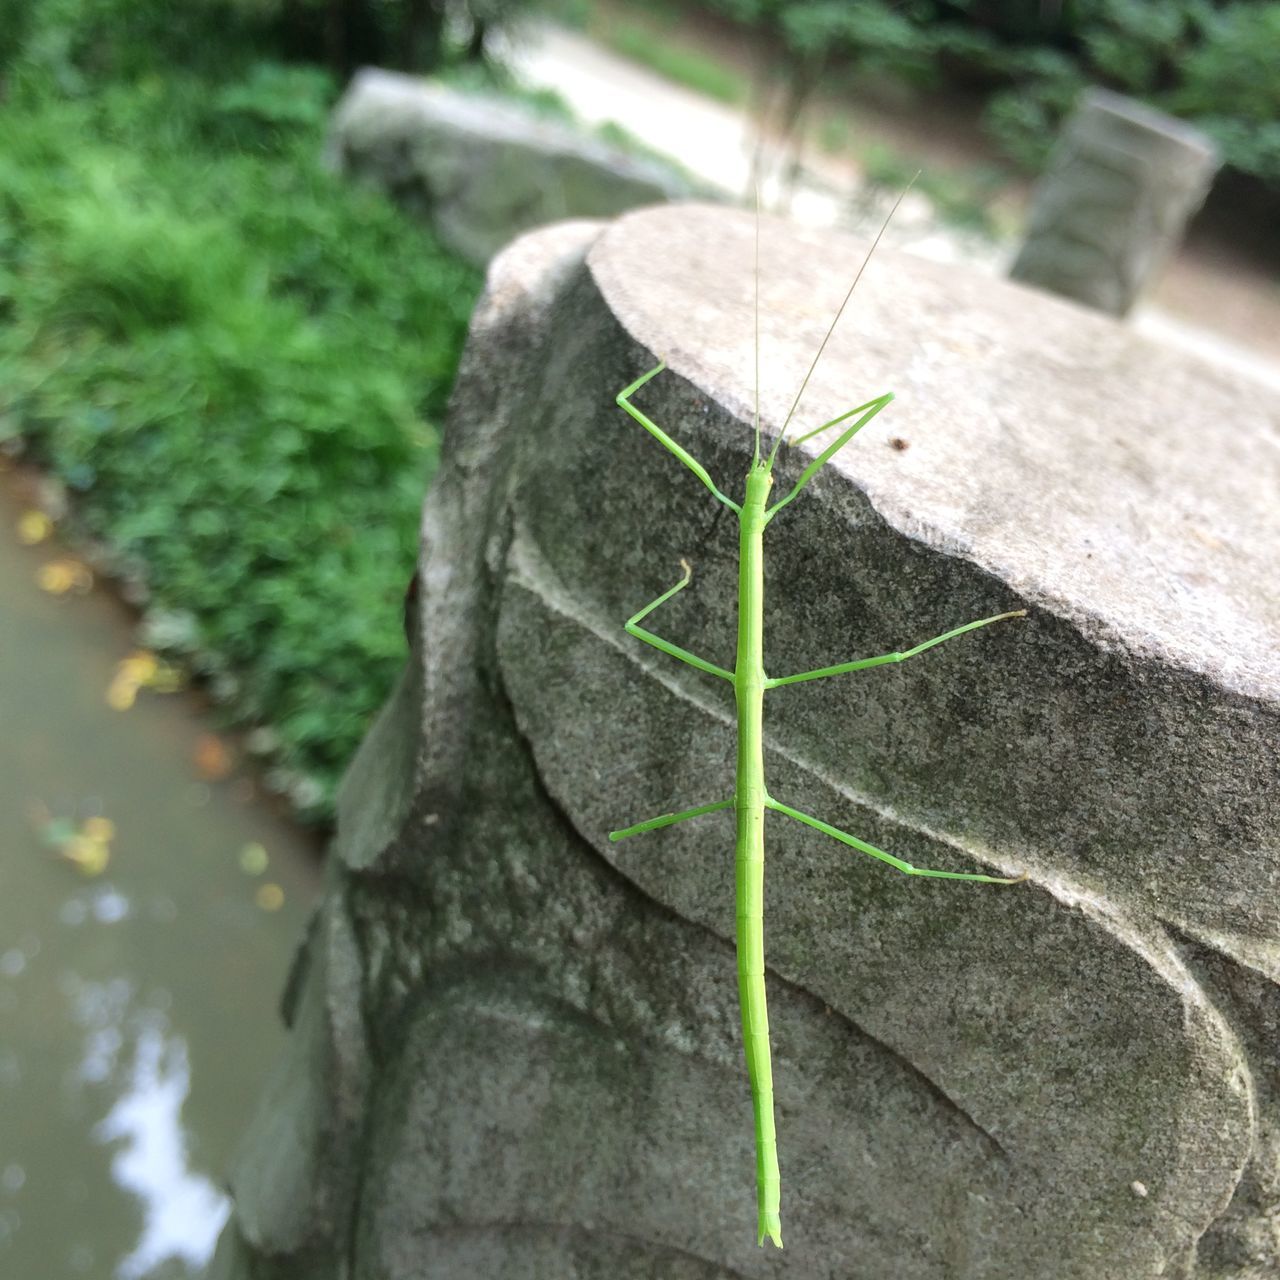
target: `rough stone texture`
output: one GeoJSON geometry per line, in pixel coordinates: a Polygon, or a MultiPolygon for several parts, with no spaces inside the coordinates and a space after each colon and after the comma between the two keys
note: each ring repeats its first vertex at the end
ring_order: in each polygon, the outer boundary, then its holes
{"type": "MultiPolygon", "coordinates": [[[[629,639],[619,623],[695,561],[695,584],[652,620],[661,633],[722,664],[733,655],[736,528],[698,483],[613,404],[614,393],[662,353],[671,364],[639,397],[734,492],[750,457],[752,222],[742,215],[696,206],[647,210],[606,226],[568,223],[522,239],[495,261],[458,380],[441,467],[425,508],[418,628],[405,674],[345,782],[332,885],[295,991],[295,1051],[241,1161],[219,1278],[702,1280],[786,1274],[824,1280],[1260,1280],[1280,1268],[1280,826],[1274,782],[1280,734],[1279,407],[1273,394],[1151,345],[1093,312],[1030,290],[881,252],[804,397],[805,426],[889,388],[899,399],[769,528],[766,662],[778,674],[901,647],[968,619],[1024,603],[1029,619],[958,640],[900,666],[773,691],[766,702],[766,763],[773,794],[924,865],[1029,871],[1029,883],[1007,888],[907,880],[794,823],[769,818],[766,924],[787,1251],[755,1247],[751,1117],[735,1004],[731,819],[724,813],[614,846],[608,828],[729,794],[733,753],[728,687],[629,639]]],[[[846,239],[764,224],[762,421],[773,434],[861,253],[846,239]]],[[[821,440],[784,459],[783,482],[821,440]]]]}
{"type": "Polygon", "coordinates": [[[360,1169],[349,1157],[359,1146],[370,1060],[363,1027],[361,958],[338,888],[334,885],[314,917],[284,995],[284,1016],[293,1033],[287,1053],[270,1079],[230,1176],[230,1189],[236,1203],[236,1215],[223,1234],[208,1280],[252,1275],[257,1280],[304,1274],[308,1280],[336,1280],[347,1275],[344,1256],[360,1169]]]}
{"type": "Polygon", "coordinates": [[[516,235],[544,224],[569,217],[607,217],[647,204],[692,196],[694,187],[674,167],[634,155],[570,126],[544,118],[522,103],[458,91],[414,77],[368,68],[357,74],[335,111],[330,138],[330,156],[342,169],[371,178],[426,216],[445,244],[481,266],[516,235]]]}
{"type": "Polygon", "coordinates": [[[1202,203],[1221,161],[1214,142],[1200,130],[1132,99],[1095,88],[1086,92],[1065,126],[1050,167],[1037,185],[1025,241],[1010,272],[1013,278],[1091,305],[1114,316],[1125,316],[1154,279],[1202,203]]]}

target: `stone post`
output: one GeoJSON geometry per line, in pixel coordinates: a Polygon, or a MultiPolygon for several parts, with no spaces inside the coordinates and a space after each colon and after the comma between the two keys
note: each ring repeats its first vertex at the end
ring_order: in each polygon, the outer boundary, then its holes
{"type": "Polygon", "coordinates": [[[566,218],[607,217],[659,201],[715,195],[705,184],[695,184],[674,165],[606,142],[599,134],[541,115],[525,104],[484,94],[469,93],[413,76],[366,67],[356,75],[333,113],[328,150],[330,162],[345,173],[375,182],[428,222],[444,244],[476,265],[484,265],[514,237],[546,223],[566,218]]]}
{"type": "Polygon", "coordinates": [[[1191,217],[1201,205],[1220,163],[1215,144],[1200,130],[1134,100],[1103,90],[1087,90],[1065,127],[1049,167],[1036,186],[1025,240],[1010,272],[1011,277],[1082,302],[1120,318],[1126,315],[1151,283],[1180,240],[1191,217]]]}
{"type": "MultiPolygon", "coordinates": [[[[732,823],[723,812],[614,846],[608,829],[731,794],[734,751],[729,687],[626,637],[620,622],[695,564],[694,584],[651,620],[658,633],[718,663],[733,661],[737,529],[694,478],[613,403],[617,391],[663,354],[670,365],[637,399],[735,493],[752,451],[752,218],[712,207],[668,205],[598,224],[567,223],[522,238],[495,261],[474,321],[423,526],[420,594],[409,664],[346,778],[327,893],[285,996],[293,1043],[230,1176],[236,1207],[211,1273],[218,1280],[723,1280],[778,1275],[916,1280],[1131,1280],[1137,1276],[1261,1278],[1280,1266],[1274,1205],[1280,1169],[1280,597],[1277,586],[1280,403],[1275,396],[1052,297],[882,250],[873,263],[799,410],[802,430],[889,389],[898,398],[768,529],[765,658],[774,675],[902,648],[970,619],[1023,605],[1028,619],[964,637],[901,665],[774,690],[766,700],[766,767],[772,794],[921,865],[1029,873],[1012,888],[911,880],[785,818],[767,823],[766,935],[787,1251],[756,1248],[751,1115],[736,1006],[732,823]]],[[[863,250],[840,235],[763,226],[761,419],[774,434],[863,250]]],[[[796,475],[822,439],[784,454],[781,483],[796,475]]]]}

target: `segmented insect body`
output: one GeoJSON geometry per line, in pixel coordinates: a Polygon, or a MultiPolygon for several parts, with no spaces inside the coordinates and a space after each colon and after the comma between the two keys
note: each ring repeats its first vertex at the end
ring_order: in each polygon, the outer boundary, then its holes
{"type": "Polygon", "coordinates": [[[689,584],[693,571],[683,560],[683,578],[626,622],[627,632],[677,659],[734,684],[738,729],[734,796],[649,820],[609,833],[615,841],[732,807],[736,817],[736,949],[744,1043],[754,1111],[758,1202],[758,1244],[768,1239],[781,1249],[780,1180],[774,1117],[772,1069],[766,997],[763,928],[765,810],[772,810],[830,836],[909,875],[991,883],[1016,883],[1013,878],[918,868],[771,797],[766,787],[763,756],[763,708],[765,692],[776,687],[903,661],[959,635],[1005,619],[1024,616],[1023,609],[973,621],[908,649],[783,677],[767,677],[763,663],[764,573],[762,535],[779,511],[793,501],[825,463],[894,398],[890,392],[853,409],[795,440],[796,445],[831,428],[853,420],[805,469],[786,496],[770,506],[774,462],[794,411],[861,274],[860,268],[817,353],[767,459],[761,457],[758,407],[755,424],[755,448],[741,505],[720,491],[702,465],[631,402],[632,395],[667,366],[661,362],[618,394],[617,403],[683,463],[740,521],[737,655],[733,671],[722,668],[650,632],[639,624],[689,584]]]}

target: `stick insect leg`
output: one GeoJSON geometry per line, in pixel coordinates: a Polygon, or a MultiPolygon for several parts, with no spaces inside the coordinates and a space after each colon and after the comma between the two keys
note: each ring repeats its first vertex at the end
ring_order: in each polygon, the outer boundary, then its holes
{"type": "Polygon", "coordinates": [[[687,561],[682,559],[681,564],[685,574],[680,581],[630,618],[623,626],[627,633],[694,667],[732,682],[734,678],[732,673],[703,659],[639,626],[639,622],[689,584],[692,573],[691,567],[687,561]]]}
{"type": "Polygon", "coordinates": [[[999,621],[1027,616],[1027,610],[1016,610],[970,622],[904,651],[894,652],[783,677],[766,679],[765,688],[771,688],[904,661],[948,640],[999,621]]]}
{"type": "MultiPolygon", "coordinates": [[[[792,501],[816,473],[864,426],[893,400],[893,393],[889,392],[873,400],[852,409],[795,440],[794,444],[802,443],[813,436],[856,415],[861,414],[836,440],[825,449],[805,468],[796,484],[786,496],[770,507],[765,518],[770,521],[778,511],[792,501]]],[[[777,445],[782,441],[780,436],[774,447],[773,453],[777,452],[777,445]]]]}
{"type": "Polygon", "coordinates": [[[906,875],[1001,884],[1012,884],[1027,879],[1026,875],[1014,878],[989,876],[982,874],[950,872],[916,867],[830,825],[779,802],[767,796],[764,802],[766,806],[830,836],[871,857],[886,863],[906,875]]]}
{"type": "Polygon", "coordinates": [[[739,513],[741,509],[739,505],[718,489],[703,466],[661,428],[638,409],[630,403],[629,397],[658,373],[666,367],[664,360],[616,395],[616,403],[621,407],[696,475],[717,499],[732,510],[739,513]]]}
{"type": "Polygon", "coordinates": [[[610,842],[617,842],[628,837],[675,824],[708,813],[726,809],[734,804],[733,797],[729,799],[671,814],[665,814],[626,828],[610,832],[609,836],[610,842]]]}

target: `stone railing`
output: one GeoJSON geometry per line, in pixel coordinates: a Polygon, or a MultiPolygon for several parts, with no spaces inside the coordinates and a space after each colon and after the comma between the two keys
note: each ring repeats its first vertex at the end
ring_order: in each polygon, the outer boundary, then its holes
{"type": "MultiPolygon", "coordinates": [[[[920,865],[1030,875],[1011,887],[910,880],[803,826],[769,817],[765,921],[787,1251],[756,1248],[751,1115],[736,1006],[732,817],[722,812],[613,846],[609,829],[732,794],[733,710],[728,686],[629,639],[619,624],[695,563],[694,585],[649,621],[659,633],[719,664],[733,663],[737,526],[698,482],[613,403],[618,390],[664,355],[670,366],[636,397],[736,497],[751,454],[752,218],[712,207],[668,205],[602,224],[565,223],[522,238],[495,260],[458,379],[441,466],[426,506],[413,651],[403,679],[349,770],[327,893],[286,997],[293,1043],[232,1172],[236,1209],[211,1272],[216,1277],[683,1280],[774,1275],[996,1280],[1262,1277],[1280,1267],[1275,1211],[1280,1162],[1280,576],[1280,407],[1274,394],[1152,345],[1100,314],[1026,289],[882,251],[871,265],[803,401],[802,427],[891,389],[898,397],[768,529],[765,664],[775,675],[903,648],[972,618],[1024,606],[1030,616],[952,641],[905,664],[774,690],[766,699],[766,765],[772,794],[920,865]]],[[[841,237],[764,224],[761,419],[774,434],[862,253],[841,237]]],[[[821,441],[783,455],[783,482],[821,441]]]]}
{"type": "Polygon", "coordinates": [[[1025,238],[1010,272],[1013,278],[1077,300],[1116,316],[1125,316],[1153,284],[1204,200],[1221,160],[1216,147],[1202,131],[1141,102],[1099,89],[1085,92],[1058,139],[1051,165],[1038,181],[1025,238]]]}
{"type": "Polygon", "coordinates": [[[381,186],[425,220],[444,243],[465,258],[483,265],[515,236],[555,220],[578,217],[610,217],[643,205],[698,195],[694,183],[670,163],[613,145],[575,125],[540,115],[525,102],[460,91],[438,82],[368,67],[356,76],[335,110],[330,130],[329,155],[334,166],[381,186]]]}

